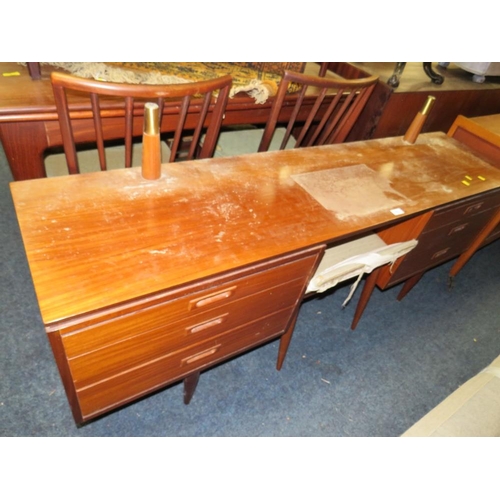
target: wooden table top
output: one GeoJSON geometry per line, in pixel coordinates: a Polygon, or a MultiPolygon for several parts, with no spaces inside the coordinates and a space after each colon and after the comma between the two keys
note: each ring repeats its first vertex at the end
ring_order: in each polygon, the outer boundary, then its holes
{"type": "Polygon", "coordinates": [[[482,116],[469,118],[468,119],[488,130],[499,136],[500,136],[500,114],[495,114],[493,115],[482,116]]]}
{"type": "MultiPolygon", "coordinates": [[[[474,156],[466,147],[442,133],[422,134],[414,145],[405,144],[400,137],[386,139],[162,165],[162,176],[157,182],[142,179],[140,168],[13,182],[11,188],[26,251],[43,319],[46,325],[152,294],[162,290],[316,244],[334,242],[462,198],[500,187],[500,171],[474,156]],[[357,165],[365,165],[390,187],[383,195],[384,201],[377,200],[369,210],[348,217],[326,209],[293,179],[292,175],[348,167],[357,165]],[[473,178],[468,187],[462,182],[467,175],[473,178]],[[400,213],[392,211],[395,198],[400,213]]],[[[370,196],[363,179],[352,177],[346,185],[349,192],[359,187],[364,196],[370,196]]]]}
{"type": "Polygon", "coordinates": [[[485,116],[476,116],[469,119],[496,134],[500,136],[500,115],[489,115],[485,116]]]}
{"type": "MultiPolygon", "coordinates": [[[[49,66],[42,66],[42,72],[43,78],[39,80],[34,80],[30,77],[27,67],[14,63],[0,62],[0,123],[30,121],[58,121],[50,77],[50,72],[55,69],[49,66]],[[18,76],[13,75],[18,72],[18,76]]],[[[272,98],[263,104],[257,104],[254,99],[246,95],[239,95],[230,99],[227,110],[236,112],[240,110],[256,110],[263,114],[263,124],[268,115],[268,110],[272,103],[272,98]]],[[[90,103],[77,92],[68,91],[68,100],[71,110],[90,109],[90,103]]]]}
{"type": "Polygon", "coordinates": [[[20,120],[22,115],[31,114],[37,114],[50,112],[54,114],[57,121],[57,116],[50,79],[34,80],[30,77],[27,67],[22,66],[16,63],[5,63],[0,63],[1,72],[0,77],[0,122],[5,121],[20,120]],[[14,75],[18,72],[19,76],[14,75]]]}

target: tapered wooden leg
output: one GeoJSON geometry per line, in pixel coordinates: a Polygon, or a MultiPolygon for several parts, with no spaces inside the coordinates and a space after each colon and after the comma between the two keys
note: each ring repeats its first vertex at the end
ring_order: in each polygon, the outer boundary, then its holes
{"type": "Polygon", "coordinates": [[[195,372],[184,379],[184,402],[186,405],[189,404],[197,386],[200,376],[200,372],[195,372]]]}
{"type": "Polygon", "coordinates": [[[397,297],[398,301],[402,300],[407,294],[418,282],[422,277],[425,273],[420,273],[408,279],[404,284],[400,292],[397,297]]]}
{"type": "Polygon", "coordinates": [[[351,324],[351,328],[353,331],[356,327],[368,303],[374,289],[380,272],[383,267],[379,267],[367,276],[360,298],[357,305],[353,320],[351,324]]]}
{"type": "Polygon", "coordinates": [[[451,269],[449,273],[450,277],[455,277],[476,251],[483,243],[484,241],[491,233],[500,223],[500,210],[498,210],[488,223],[478,235],[471,245],[458,259],[451,269]]]}
{"type": "Polygon", "coordinates": [[[299,308],[297,310],[294,315],[286,332],[281,336],[280,340],[278,356],[277,365],[277,371],[281,370],[293,333],[298,316],[299,308]]]}

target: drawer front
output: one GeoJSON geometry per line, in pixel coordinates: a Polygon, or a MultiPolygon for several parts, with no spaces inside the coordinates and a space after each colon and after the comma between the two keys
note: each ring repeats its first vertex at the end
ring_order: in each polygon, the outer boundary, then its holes
{"type": "Polygon", "coordinates": [[[317,258],[315,254],[241,278],[227,281],[222,284],[185,295],[150,306],[146,304],[142,309],[126,312],[120,316],[105,320],[89,327],[79,329],[75,326],[60,330],[66,355],[71,358],[111,345],[142,333],[156,330],[177,321],[190,318],[195,322],[198,315],[208,312],[219,311],[243,298],[297,279],[305,283],[317,258]]]}
{"type": "Polygon", "coordinates": [[[487,244],[492,242],[499,238],[500,238],[500,223],[491,233],[485,240],[484,244],[487,244]]]}
{"type": "Polygon", "coordinates": [[[464,222],[467,218],[472,217],[500,205],[500,193],[493,193],[495,194],[477,196],[472,198],[465,202],[461,202],[454,204],[450,207],[446,207],[436,210],[434,215],[426,226],[423,232],[425,233],[448,225],[459,221],[464,222]]]}
{"type": "Polygon", "coordinates": [[[248,297],[211,311],[206,311],[197,315],[155,329],[79,356],[68,359],[74,383],[77,390],[128,370],[154,359],[167,356],[171,353],[198,343],[223,336],[239,327],[253,322],[258,318],[270,315],[275,312],[295,306],[303,286],[303,280],[295,280],[290,283],[284,284],[248,297]]]}
{"type": "Polygon", "coordinates": [[[267,317],[235,330],[221,338],[214,338],[209,341],[203,342],[183,350],[169,353],[163,357],[144,364],[119,375],[77,391],[77,397],[84,420],[105,412],[164,386],[182,379],[191,372],[201,370],[243,351],[282,334],[287,326],[294,309],[290,308],[267,317]]]}
{"type": "Polygon", "coordinates": [[[433,231],[425,232],[418,238],[418,246],[408,254],[395,271],[389,281],[389,285],[393,285],[414,275],[429,269],[459,255],[467,249],[472,242],[474,238],[485,225],[491,216],[493,210],[489,210],[453,223],[443,227],[438,228],[433,231]]]}

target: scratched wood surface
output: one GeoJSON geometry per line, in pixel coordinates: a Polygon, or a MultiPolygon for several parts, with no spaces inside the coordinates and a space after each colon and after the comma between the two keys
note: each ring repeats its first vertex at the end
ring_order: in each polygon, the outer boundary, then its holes
{"type": "Polygon", "coordinates": [[[144,296],[185,283],[318,243],[339,241],[455,200],[500,187],[500,171],[474,156],[466,147],[440,133],[422,134],[414,145],[405,144],[400,137],[387,139],[163,165],[161,178],[155,182],[142,179],[140,168],[16,182],[10,184],[26,251],[43,319],[46,325],[144,296]],[[326,209],[293,180],[292,175],[363,164],[388,181],[393,191],[402,195],[396,216],[387,206],[376,206],[360,215],[341,217],[333,210],[326,209]],[[466,175],[472,178],[468,185],[462,182],[466,175]]]}

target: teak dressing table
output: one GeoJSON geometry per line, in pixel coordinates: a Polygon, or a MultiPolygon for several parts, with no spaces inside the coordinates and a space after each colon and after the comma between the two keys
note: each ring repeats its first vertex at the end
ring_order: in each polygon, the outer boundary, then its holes
{"type": "Polygon", "coordinates": [[[283,363],[305,288],[326,247],[376,230],[388,242],[416,237],[420,244],[392,267],[392,274],[377,276],[377,284],[383,288],[405,281],[462,252],[500,204],[500,171],[474,155],[467,147],[441,133],[422,134],[412,146],[394,138],[163,165],[159,181],[144,181],[140,168],[13,182],[11,189],[41,313],[76,422],[80,424],[167,385],[184,379],[186,402],[191,396],[201,370],[272,339],[280,339],[278,370],[283,363]],[[363,210],[352,206],[347,216],[326,208],[295,180],[297,176],[333,170],[339,179],[335,184],[339,198],[347,193],[354,201],[356,188],[365,197],[363,210]],[[389,187],[370,203],[371,181],[347,175],[355,165],[373,173],[372,179],[389,187]],[[465,175],[475,180],[464,185],[465,175]]]}

